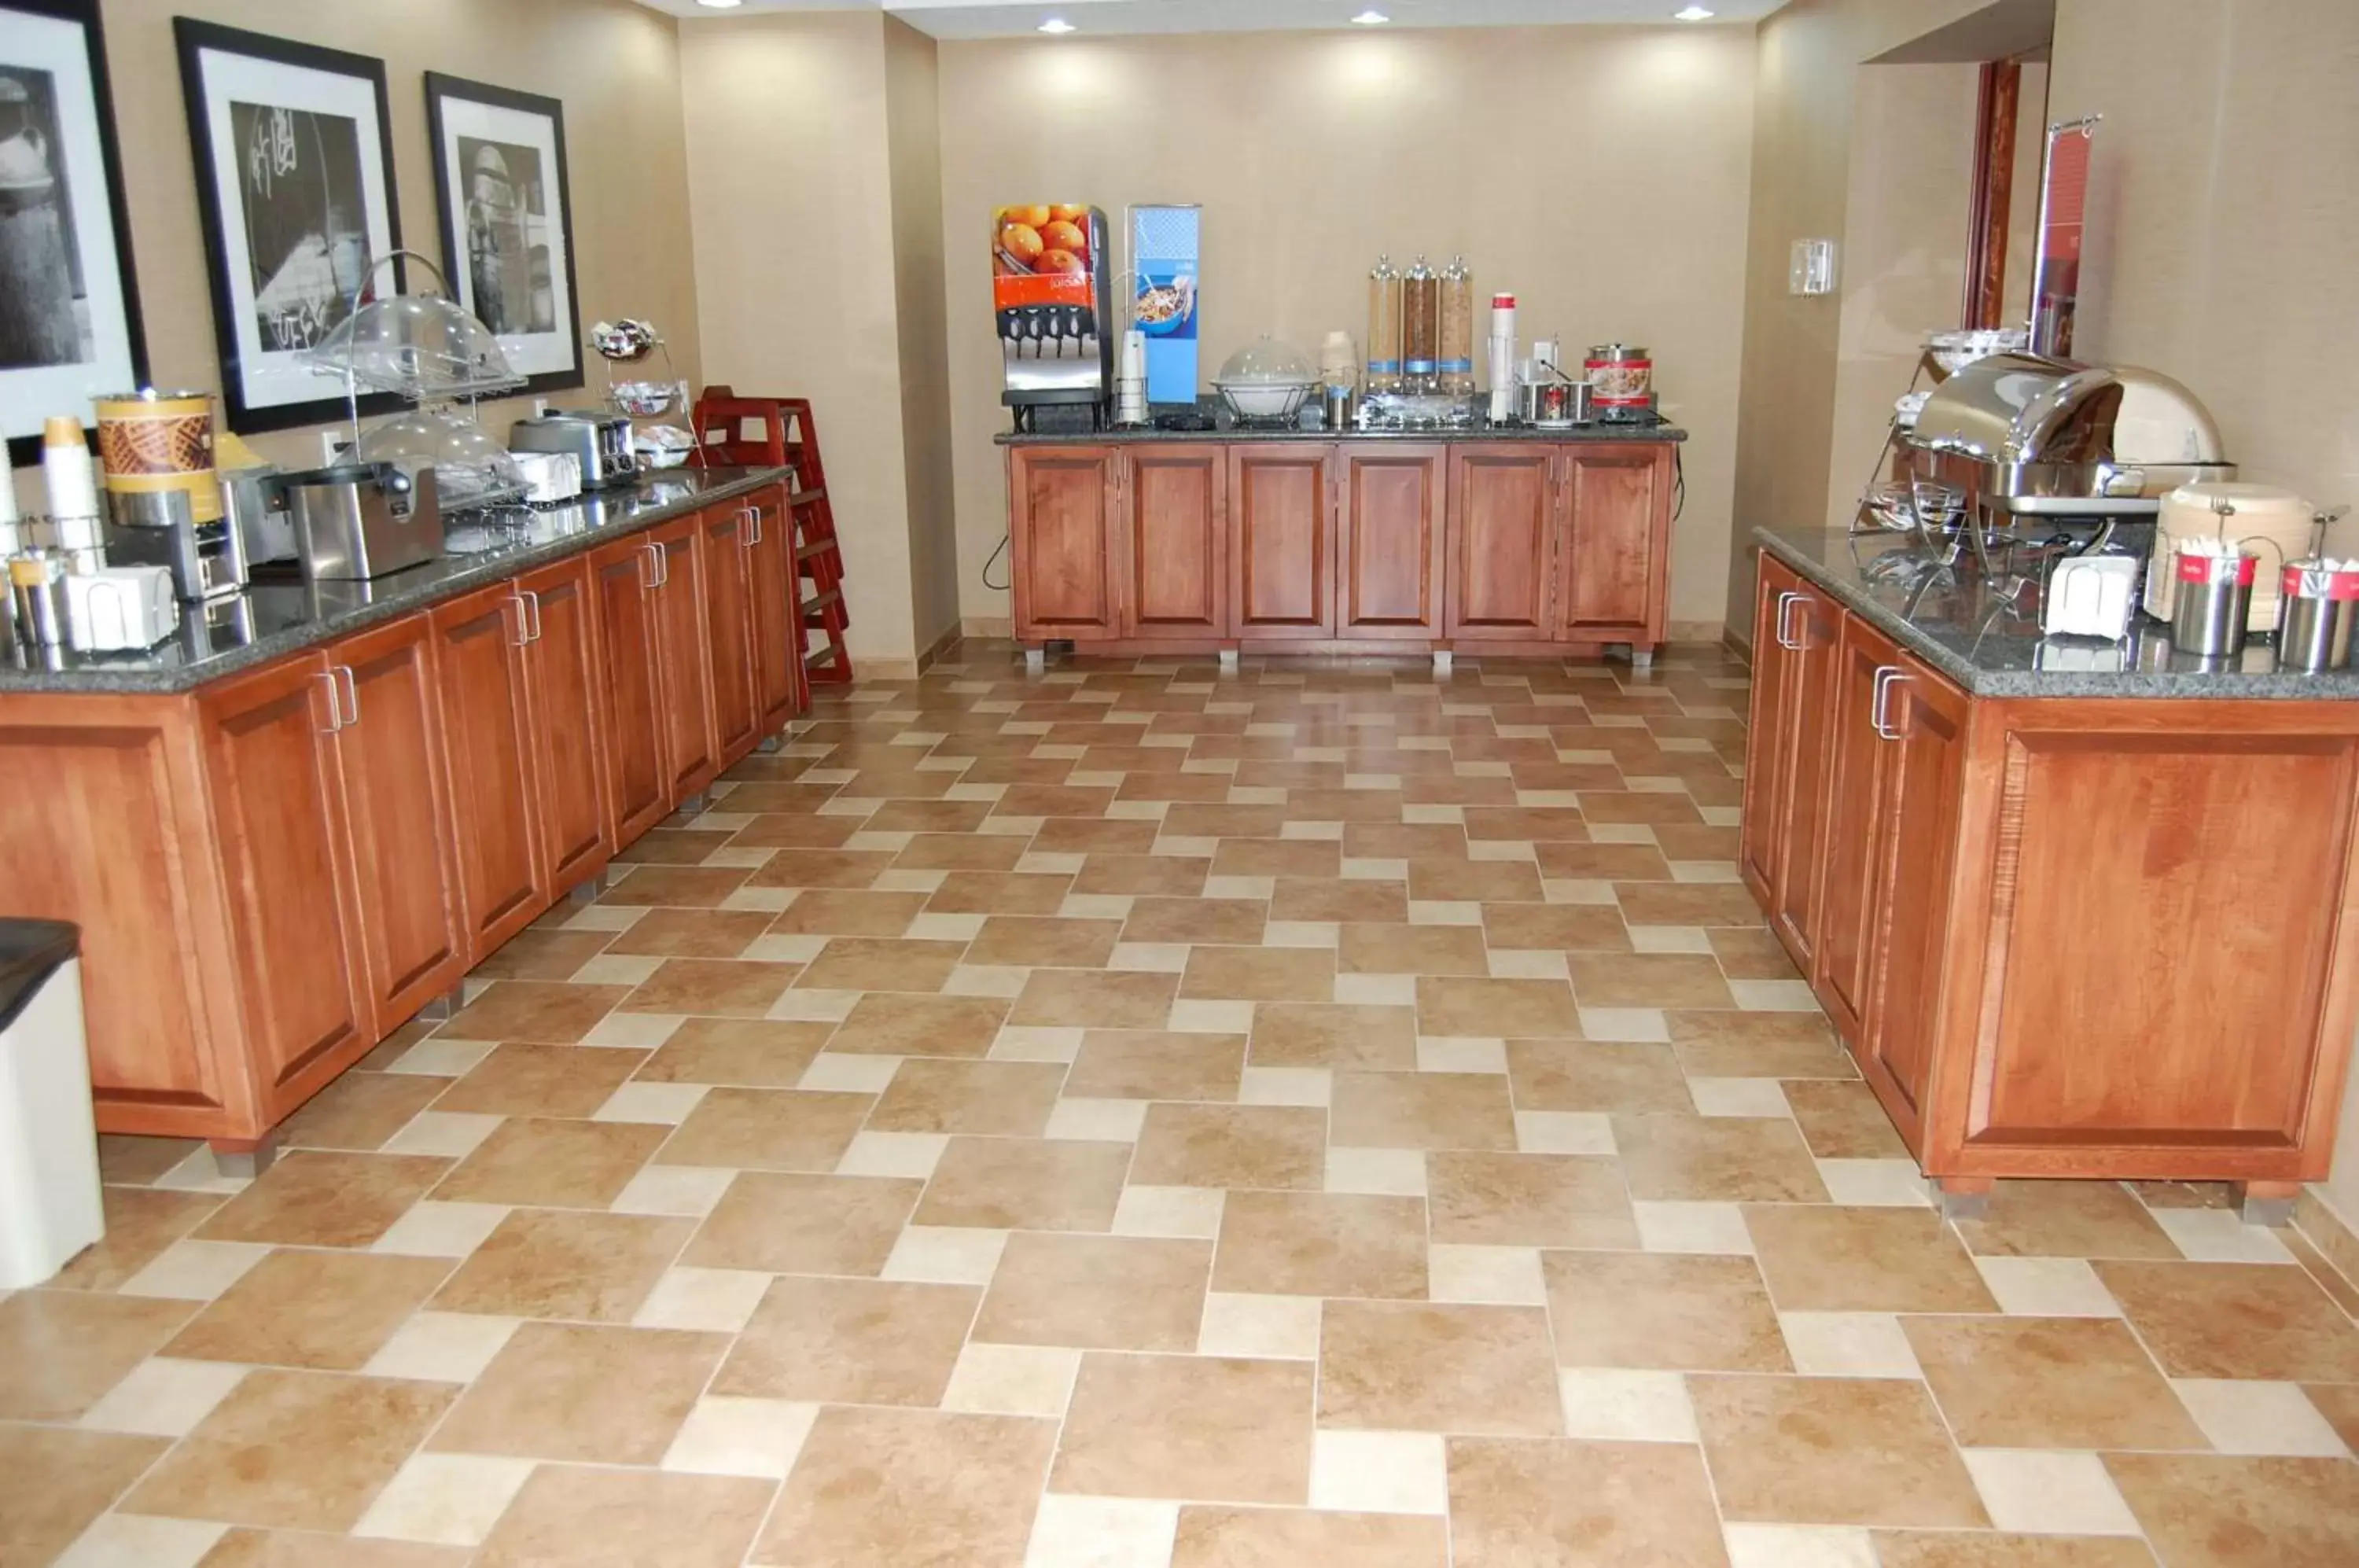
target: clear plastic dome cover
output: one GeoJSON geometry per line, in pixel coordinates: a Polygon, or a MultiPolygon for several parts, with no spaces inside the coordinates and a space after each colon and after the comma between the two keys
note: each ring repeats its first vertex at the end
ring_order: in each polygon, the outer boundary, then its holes
{"type": "Polygon", "coordinates": [[[1227,358],[1213,382],[1220,387],[1307,386],[1318,381],[1318,371],[1310,357],[1292,346],[1265,334],[1227,358]]]}
{"type": "Polygon", "coordinates": [[[483,429],[469,410],[443,405],[417,408],[389,419],[362,433],[357,454],[363,461],[393,463],[408,470],[433,467],[440,503],[445,509],[463,509],[500,503],[520,496],[526,488],[520,469],[502,443],[483,429]]]}
{"type": "Polygon", "coordinates": [[[301,356],[316,371],[341,378],[349,374],[361,388],[420,399],[500,392],[523,384],[488,326],[448,300],[430,294],[385,295],[362,305],[301,356]]]}

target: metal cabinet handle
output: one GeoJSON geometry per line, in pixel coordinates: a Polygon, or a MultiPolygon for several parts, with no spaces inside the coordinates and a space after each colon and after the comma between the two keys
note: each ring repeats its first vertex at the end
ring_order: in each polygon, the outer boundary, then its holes
{"type": "Polygon", "coordinates": [[[643,540],[636,546],[639,565],[639,581],[642,588],[651,590],[658,585],[653,566],[649,555],[654,547],[643,540]]]}
{"type": "Polygon", "coordinates": [[[511,646],[518,648],[527,646],[531,640],[528,613],[526,608],[521,590],[516,589],[511,584],[511,602],[516,612],[516,626],[511,646]]]}
{"type": "Polygon", "coordinates": [[[537,592],[518,589],[517,592],[524,605],[529,612],[529,629],[526,636],[526,643],[538,643],[542,637],[542,623],[539,599],[537,592]]]}
{"type": "Polygon", "coordinates": [[[342,718],[339,728],[354,726],[360,722],[361,716],[357,695],[356,679],[351,668],[346,665],[333,666],[333,672],[340,678],[345,697],[347,711],[342,718]]]}
{"type": "Polygon", "coordinates": [[[1901,667],[1881,666],[1875,671],[1870,724],[1879,736],[1887,741],[1899,741],[1906,738],[1901,731],[1888,724],[1886,712],[1888,694],[1893,687],[1907,678],[1907,671],[1901,667]]]}
{"type": "Polygon", "coordinates": [[[662,588],[669,580],[668,561],[664,546],[652,541],[642,542],[640,548],[647,552],[650,563],[648,575],[643,580],[646,586],[651,589],[662,588]]]}
{"type": "Polygon", "coordinates": [[[657,571],[656,587],[660,588],[668,585],[669,581],[669,550],[667,545],[658,542],[652,545],[657,571]]]}
{"type": "Polygon", "coordinates": [[[336,677],[332,670],[322,670],[315,672],[313,679],[326,683],[329,704],[328,721],[325,726],[319,729],[317,733],[324,735],[334,735],[344,727],[338,696],[336,677]]]}
{"type": "Polygon", "coordinates": [[[1788,613],[1796,604],[1801,603],[1807,596],[1802,592],[1784,591],[1779,593],[1777,604],[1774,636],[1778,647],[1792,651],[1802,651],[1805,645],[1790,635],[1788,628],[1788,613]]]}
{"type": "Polygon", "coordinates": [[[745,520],[741,529],[741,544],[749,549],[761,544],[763,537],[761,514],[758,507],[749,506],[742,509],[741,515],[745,520]]]}

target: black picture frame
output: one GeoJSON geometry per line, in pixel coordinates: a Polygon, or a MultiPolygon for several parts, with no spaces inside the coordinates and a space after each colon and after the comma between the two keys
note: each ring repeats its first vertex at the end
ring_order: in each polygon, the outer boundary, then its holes
{"type": "Polygon", "coordinates": [[[527,380],[526,391],[538,395],[586,386],[586,379],[562,100],[429,71],[424,79],[441,252],[453,299],[491,326],[527,380]],[[462,193],[454,183],[453,144],[467,135],[457,123],[469,117],[468,110],[501,111],[547,121],[550,171],[542,187],[545,195],[553,191],[556,210],[551,226],[562,247],[562,266],[549,267],[550,280],[562,279],[562,299],[555,299],[546,326],[515,331],[501,310],[486,311],[474,275],[473,229],[462,193]],[[567,357],[563,365],[550,365],[549,357],[561,349],[567,357]]]}
{"type": "MultiPolygon", "coordinates": [[[[173,20],[206,252],[222,397],[229,430],[245,434],[339,421],[349,412],[346,396],[331,376],[311,376],[318,396],[294,395],[310,389],[281,356],[292,357],[285,334],[318,336],[332,329],[351,282],[355,239],[362,266],[401,246],[397,191],[386,67],[379,59],[176,16],[173,20]],[[300,309],[314,310],[330,300],[319,321],[285,330],[278,348],[262,346],[257,321],[264,307],[252,279],[238,277],[252,234],[252,215],[241,206],[234,249],[222,192],[223,149],[215,146],[213,103],[204,67],[207,54],[355,81],[367,88],[374,105],[374,137],[355,123],[346,177],[359,180],[352,193],[365,210],[345,216],[362,224],[357,233],[332,229],[298,242],[299,249],[316,238],[324,253],[333,292],[315,290],[300,309]],[[366,156],[372,146],[378,162],[381,208],[367,202],[366,156]]],[[[404,287],[404,267],[398,258],[375,269],[364,295],[404,287]]],[[[373,392],[358,398],[361,415],[385,414],[405,406],[395,395],[373,392]]],[[[325,190],[332,176],[323,169],[310,177],[325,190]]],[[[321,142],[319,163],[326,165],[332,157],[321,142]]],[[[326,117],[318,113],[299,111],[313,121],[326,117]]]]}
{"type": "MultiPolygon", "coordinates": [[[[93,423],[86,397],[146,385],[148,367],[131,234],[98,0],[0,0],[0,34],[11,14],[78,27],[82,33],[82,60],[87,71],[103,191],[110,220],[99,235],[74,225],[71,237],[79,248],[103,237],[111,245],[115,279],[113,301],[90,301],[92,310],[107,304],[120,321],[127,380],[121,386],[86,386],[82,408],[49,408],[48,413],[79,411],[87,431],[93,423]]],[[[7,462],[11,467],[31,466],[39,461],[41,442],[38,423],[13,407],[11,381],[27,376],[23,369],[0,370],[0,407],[18,433],[6,434],[7,462]]],[[[24,386],[25,396],[55,401],[38,387],[24,386]]],[[[0,75],[7,71],[6,46],[0,43],[0,75]]],[[[113,365],[92,364],[92,377],[113,365]]]]}

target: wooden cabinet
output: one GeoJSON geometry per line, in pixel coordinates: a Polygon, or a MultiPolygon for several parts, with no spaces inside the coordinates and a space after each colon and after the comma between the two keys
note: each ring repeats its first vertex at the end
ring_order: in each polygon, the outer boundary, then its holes
{"type": "Polygon", "coordinates": [[[1560,633],[1569,640],[1611,639],[1650,649],[1665,637],[1671,450],[1668,445],[1572,445],[1564,447],[1563,502],[1566,508],[1558,604],[1560,633]]]}
{"type": "Polygon", "coordinates": [[[1556,447],[1528,442],[1454,445],[1451,450],[1448,486],[1448,579],[1444,630],[1454,639],[1546,641],[1553,635],[1554,559],[1559,528],[1559,474],[1563,462],[1556,447]]]}
{"type": "Polygon", "coordinates": [[[1189,637],[1216,639],[1227,634],[1229,617],[1226,495],[1228,474],[1222,446],[1189,444],[1140,446],[1122,452],[1116,486],[1116,538],[1121,583],[1121,630],[1127,638],[1189,637]]]}
{"type": "Polygon", "coordinates": [[[536,919],[546,887],[545,844],[538,821],[542,793],[527,659],[531,618],[528,604],[510,584],[503,583],[440,606],[430,615],[439,669],[445,747],[454,811],[465,926],[473,953],[485,955],[536,919]]]}
{"type": "Polygon", "coordinates": [[[740,503],[712,507],[701,515],[699,547],[703,575],[702,604],[712,717],[706,749],[716,759],[750,749],[759,735],[760,705],[756,691],[751,614],[754,541],[759,520],[750,507],[740,503]]]}
{"type": "Polygon", "coordinates": [[[596,604],[601,689],[604,696],[606,793],[615,844],[626,844],[662,820],[671,808],[662,727],[658,645],[655,609],[658,547],[643,536],[630,536],[596,550],[590,558],[596,604]]]}
{"type": "Polygon", "coordinates": [[[1770,927],[1803,975],[1810,973],[1817,942],[1820,842],[1826,826],[1821,808],[1833,704],[1831,690],[1842,619],[1836,604],[1775,560],[1764,557],[1755,632],[1756,656],[1750,722],[1752,731],[1771,737],[1760,768],[1745,774],[1739,871],[1770,919],[1770,927]]]}
{"type": "Polygon", "coordinates": [[[603,691],[592,573],[590,561],[576,556],[528,573],[515,582],[532,621],[525,653],[531,712],[531,753],[544,903],[602,870],[617,846],[607,804],[608,767],[603,745],[603,691]]]}
{"type": "MultiPolygon", "coordinates": [[[[1819,942],[1810,973],[1815,995],[1845,1038],[1856,1040],[1864,1029],[1875,955],[1874,920],[1881,871],[1881,810],[1892,753],[1877,726],[1876,709],[1887,671],[1900,669],[1898,652],[1889,640],[1854,616],[1842,621],[1831,680],[1826,798],[1819,809],[1825,823],[1823,858],[1816,868],[1788,867],[1784,875],[1818,877],[1819,942]]],[[[1799,714],[1787,715],[1789,727],[1799,714]]]]}
{"type": "Polygon", "coordinates": [[[1228,448],[1228,496],[1230,515],[1232,635],[1245,639],[1325,639],[1334,637],[1334,509],[1330,480],[1331,446],[1323,443],[1234,443],[1228,448]]]}
{"type": "Polygon", "coordinates": [[[797,611],[799,586],[792,528],[780,491],[759,492],[747,502],[754,531],[749,555],[748,615],[752,648],[758,737],[781,733],[789,720],[808,706],[803,669],[804,641],[797,611]]]}
{"type": "Polygon", "coordinates": [[[656,645],[659,701],[658,726],[665,760],[668,800],[670,805],[697,793],[719,772],[718,751],[713,740],[713,691],[705,613],[707,565],[701,517],[692,515],[651,529],[647,534],[657,575],[652,587],[651,625],[656,645]]]}
{"type": "Polygon", "coordinates": [[[1337,449],[1336,633],[1339,638],[1430,638],[1440,634],[1443,624],[1445,451],[1441,446],[1353,443],[1337,449]]]}
{"type": "Polygon", "coordinates": [[[1011,448],[1009,454],[1011,556],[1015,565],[1012,611],[1018,640],[1112,637],[1119,634],[1120,614],[1111,549],[1111,520],[1118,458],[1110,447],[1052,446],[1011,448]]]}

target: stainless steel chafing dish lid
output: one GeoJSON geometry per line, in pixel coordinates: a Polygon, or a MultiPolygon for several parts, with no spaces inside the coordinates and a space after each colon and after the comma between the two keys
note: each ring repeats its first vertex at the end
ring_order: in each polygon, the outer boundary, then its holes
{"type": "Polygon", "coordinates": [[[2087,463],[2112,460],[2115,419],[2123,399],[2123,385],[2111,371],[2027,354],[2003,354],[1971,362],[1943,382],[1930,396],[1908,439],[1920,449],[1957,453],[1993,463],[2087,463]]]}

